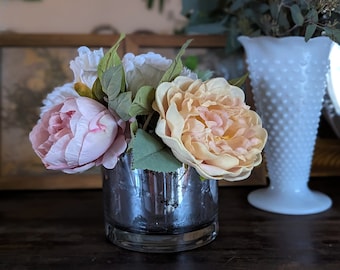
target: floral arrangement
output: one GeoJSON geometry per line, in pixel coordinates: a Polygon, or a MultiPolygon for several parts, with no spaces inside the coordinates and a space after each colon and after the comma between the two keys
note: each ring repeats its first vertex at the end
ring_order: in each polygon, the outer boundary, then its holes
{"type": "Polygon", "coordinates": [[[227,39],[226,49],[231,52],[241,47],[236,38],[241,35],[252,36],[257,36],[261,35],[278,37],[289,36],[304,36],[306,41],[313,37],[324,35],[329,37],[336,42],[340,44],[340,1],[336,0],[269,0],[265,1],[259,0],[214,0],[208,2],[204,0],[182,0],[182,14],[189,18],[184,31],[188,33],[220,34],[226,33],[227,39]]]}
{"type": "Polygon", "coordinates": [[[237,83],[231,84],[223,78],[213,78],[206,81],[197,78],[197,74],[183,66],[181,59],[190,41],[184,44],[175,59],[171,60],[153,52],[137,55],[126,53],[121,60],[117,52],[124,35],[115,44],[105,55],[102,49],[92,51],[86,47],[80,47],[78,56],[69,63],[74,75],[74,81],[55,88],[45,99],[41,108],[40,118],[28,136],[34,150],[47,169],[58,170],[68,173],[84,172],[94,166],[103,166],[109,169],[113,169],[122,155],[132,154],[132,169],[136,168],[161,172],[172,172],[184,164],[195,168],[203,179],[223,179],[231,181],[244,179],[249,176],[253,168],[261,163],[262,159],[261,153],[267,140],[267,132],[262,126],[260,117],[246,105],[244,93],[237,83]]]}

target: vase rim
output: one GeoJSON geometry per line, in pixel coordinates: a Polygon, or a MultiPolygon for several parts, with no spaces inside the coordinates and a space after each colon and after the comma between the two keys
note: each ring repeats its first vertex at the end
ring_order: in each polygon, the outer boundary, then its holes
{"type": "MultiPolygon", "coordinates": [[[[253,39],[263,38],[272,39],[303,39],[304,41],[305,37],[303,36],[287,36],[281,37],[265,36],[264,35],[258,36],[253,36],[241,35],[238,37],[253,39]]],[[[329,39],[329,37],[325,36],[317,36],[319,37],[314,37],[310,38],[310,40],[323,38],[324,39],[329,39]]]]}
{"type": "MultiPolygon", "coordinates": [[[[251,40],[260,39],[264,39],[281,40],[295,39],[298,40],[305,40],[305,37],[303,36],[291,36],[277,37],[261,35],[262,36],[253,36],[253,37],[245,35],[241,35],[237,38],[240,39],[253,39],[251,40]]],[[[325,36],[319,36],[311,38],[306,42],[309,42],[313,40],[320,39],[328,39],[332,40],[329,37],[325,36]]]]}
{"type": "Polygon", "coordinates": [[[306,48],[309,48],[313,50],[318,50],[322,48],[326,55],[322,57],[327,58],[329,53],[330,48],[332,43],[335,43],[329,37],[323,36],[316,37],[312,38],[306,42],[303,36],[289,36],[283,37],[261,36],[254,37],[244,36],[239,36],[238,40],[245,49],[253,47],[262,48],[266,48],[266,50],[271,50],[274,48],[282,50],[291,49],[293,45],[295,50],[299,50],[299,53],[303,53],[306,48]]]}

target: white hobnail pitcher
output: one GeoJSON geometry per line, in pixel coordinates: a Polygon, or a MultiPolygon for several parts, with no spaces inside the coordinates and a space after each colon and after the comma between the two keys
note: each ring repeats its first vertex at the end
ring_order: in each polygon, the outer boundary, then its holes
{"type": "Polygon", "coordinates": [[[326,76],[329,66],[329,55],[331,40],[326,37],[317,37],[305,42],[303,37],[291,37],[277,38],[264,36],[252,38],[241,36],[239,40],[245,50],[247,64],[256,110],[263,120],[263,126],[268,130],[268,140],[264,150],[270,183],[269,187],[256,190],[247,195],[249,203],[260,209],[276,213],[298,215],[319,213],[328,209],[332,203],[331,199],[326,195],[319,192],[310,190],[308,186],[315,143],[326,85],[326,76]]]}

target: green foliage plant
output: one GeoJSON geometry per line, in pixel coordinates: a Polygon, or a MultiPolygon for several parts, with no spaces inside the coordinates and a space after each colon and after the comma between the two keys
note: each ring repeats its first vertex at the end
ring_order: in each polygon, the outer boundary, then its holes
{"type": "Polygon", "coordinates": [[[261,35],[279,37],[290,36],[303,36],[307,42],[311,38],[319,36],[328,36],[335,42],[340,43],[340,1],[338,0],[242,0],[182,0],[182,14],[189,20],[183,31],[186,33],[205,34],[226,34],[226,51],[231,52],[241,47],[236,38],[241,35],[253,36],[259,36],[261,35]]]}

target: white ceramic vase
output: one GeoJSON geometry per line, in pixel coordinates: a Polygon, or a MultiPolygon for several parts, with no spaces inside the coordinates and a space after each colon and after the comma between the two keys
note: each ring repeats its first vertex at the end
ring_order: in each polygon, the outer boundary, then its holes
{"type": "Polygon", "coordinates": [[[257,208],[271,212],[282,214],[301,215],[318,213],[326,210],[331,206],[332,202],[328,196],[317,191],[311,190],[308,185],[314,149],[322,106],[323,99],[326,87],[326,75],[329,65],[329,53],[331,41],[328,37],[317,37],[305,42],[304,37],[287,37],[281,38],[267,37],[258,37],[252,38],[241,36],[239,40],[245,50],[248,70],[256,109],[263,121],[263,126],[268,130],[268,140],[264,151],[270,183],[268,187],[253,191],[248,196],[249,203],[257,208]]]}

